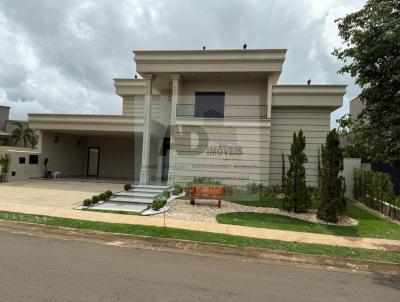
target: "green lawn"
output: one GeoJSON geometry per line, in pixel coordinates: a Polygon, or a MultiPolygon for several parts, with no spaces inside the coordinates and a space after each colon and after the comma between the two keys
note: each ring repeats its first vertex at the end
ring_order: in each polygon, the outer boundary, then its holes
{"type": "Polygon", "coordinates": [[[221,214],[217,216],[217,221],[226,224],[242,225],[255,227],[276,229],[327,234],[361,237],[395,239],[400,240],[400,225],[394,223],[389,220],[381,218],[369,210],[356,203],[349,201],[346,214],[359,222],[358,226],[352,227],[336,226],[317,224],[281,215],[258,213],[231,213],[221,214]]]}
{"type": "Polygon", "coordinates": [[[97,222],[65,218],[15,213],[0,211],[0,219],[29,222],[45,225],[66,227],[78,229],[84,229],[116,233],[179,239],[213,243],[226,244],[237,246],[262,248],[272,251],[278,251],[302,253],[306,254],[321,255],[341,257],[400,263],[400,253],[396,252],[387,252],[375,250],[349,248],[325,245],[309,244],[260,239],[238,236],[193,231],[180,229],[149,226],[97,222]]]}

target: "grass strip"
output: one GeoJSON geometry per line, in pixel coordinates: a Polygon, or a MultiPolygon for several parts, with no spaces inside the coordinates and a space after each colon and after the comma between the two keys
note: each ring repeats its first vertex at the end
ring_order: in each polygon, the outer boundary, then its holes
{"type": "Polygon", "coordinates": [[[339,226],[314,223],[286,216],[273,214],[246,212],[241,212],[221,214],[216,217],[219,223],[265,228],[286,230],[302,232],[306,232],[335,235],[357,237],[379,238],[400,240],[400,225],[377,215],[368,209],[365,208],[356,203],[349,201],[347,206],[346,215],[357,220],[359,222],[357,226],[339,226]]]}
{"type": "Polygon", "coordinates": [[[174,228],[151,226],[98,222],[40,215],[24,214],[4,211],[0,211],[0,219],[6,220],[28,222],[37,224],[99,231],[126,234],[147,236],[187,240],[211,243],[226,244],[243,247],[253,247],[266,249],[270,251],[276,251],[293,252],[306,254],[332,256],[345,258],[349,258],[389,262],[396,263],[400,263],[400,253],[396,252],[351,248],[323,245],[261,239],[246,237],[223,234],[194,231],[174,228]]]}

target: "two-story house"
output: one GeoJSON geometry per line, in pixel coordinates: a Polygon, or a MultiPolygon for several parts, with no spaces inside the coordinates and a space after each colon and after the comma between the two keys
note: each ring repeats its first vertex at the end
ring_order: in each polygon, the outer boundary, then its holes
{"type": "Polygon", "coordinates": [[[116,93],[123,98],[122,115],[29,114],[29,126],[41,131],[41,150],[43,158],[48,158],[48,169],[62,171],[64,176],[87,176],[131,179],[142,184],[159,183],[186,183],[194,177],[210,177],[229,184],[261,183],[267,185],[279,184],[281,180],[282,153],[288,156],[294,131],[303,130],[307,141],[306,152],[308,159],[306,167],[308,185],[315,185],[317,180],[317,151],[330,129],[330,113],[342,105],[345,85],[278,85],[286,53],[286,49],[257,49],[252,50],[159,51],[134,51],[137,72],[142,79],[114,79],[116,93]]]}

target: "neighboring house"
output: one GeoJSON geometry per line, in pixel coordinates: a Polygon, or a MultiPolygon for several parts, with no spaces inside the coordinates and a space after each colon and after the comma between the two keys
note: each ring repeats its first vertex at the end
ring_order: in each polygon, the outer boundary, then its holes
{"type": "Polygon", "coordinates": [[[10,107],[4,106],[0,106],[0,146],[5,146],[14,145],[20,147],[24,146],[22,141],[17,143],[18,144],[13,144],[11,141],[11,135],[13,131],[16,127],[15,123],[20,123],[26,126],[28,125],[28,121],[12,120],[9,119],[9,115],[10,107]]]}
{"type": "Polygon", "coordinates": [[[194,177],[212,177],[228,184],[262,183],[266,185],[281,184],[281,153],[289,155],[293,132],[303,129],[307,141],[306,152],[308,159],[306,167],[308,185],[317,185],[317,154],[319,146],[323,144],[330,127],[330,113],[342,105],[345,89],[344,85],[278,85],[286,53],[286,49],[260,49],[252,50],[161,51],[134,51],[137,72],[144,79],[114,79],[116,93],[123,98],[122,115],[33,114],[29,114],[29,126],[42,132],[41,150],[43,158],[48,158],[48,169],[61,171],[66,176],[88,176],[118,178],[128,178],[143,184],[167,182],[171,184],[188,182],[194,177]]]}
{"type": "Polygon", "coordinates": [[[9,117],[9,109],[11,108],[4,106],[0,106],[0,147],[1,145],[5,145],[8,143],[10,135],[6,130],[7,121],[9,117]]]}
{"type": "Polygon", "coordinates": [[[362,104],[361,100],[357,97],[350,101],[350,112],[349,112],[351,116],[355,118],[356,117],[359,115],[364,107],[363,102],[362,104]]]}

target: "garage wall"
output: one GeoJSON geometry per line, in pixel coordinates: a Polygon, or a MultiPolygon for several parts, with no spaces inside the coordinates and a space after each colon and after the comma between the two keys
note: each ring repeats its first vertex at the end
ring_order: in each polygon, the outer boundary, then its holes
{"type": "Polygon", "coordinates": [[[28,179],[36,177],[42,177],[44,174],[44,170],[43,159],[42,155],[36,152],[16,151],[9,151],[6,153],[10,155],[9,171],[7,175],[7,181],[11,182],[14,181],[19,181],[28,179]],[[35,163],[30,163],[30,156],[37,156],[39,162],[35,163]]]}
{"type": "MultiPolygon", "coordinates": [[[[116,137],[89,137],[87,141],[87,147],[100,147],[99,177],[121,178],[126,178],[139,180],[141,163],[142,143],[141,137],[136,136],[116,137]]],[[[87,154],[85,154],[85,159],[87,158],[87,154]]],[[[86,160],[85,162],[85,169],[86,167],[86,160]]]]}
{"type": "Polygon", "coordinates": [[[86,153],[87,151],[85,138],[73,135],[62,134],[54,132],[43,132],[42,137],[42,154],[43,158],[48,158],[49,160],[47,169],[51,171],[61,171],[64,176],[79,176],[86,175],[86,153]]]}
{"type": "Polygon", "coordinates": [[[330,109],[318,108],[306,108],[294,107],[280,108],[272,107],[271,132],[271,148],[270,171],[270,185],[281,185],[281,169],[282,165],[281,154],[283,152],[285,156],[286,170],[289,165],[287,155],[290,154],[290,147],[292,142],[293,132],[302,129],[306,139],[306,147],[305,152],[308,158],[308,163],[305,164],[306,170],[307,184],[313,186],[317,186],[317,176],[318,148],[325,143],[327,133],[330,131],[330,109]]]}

